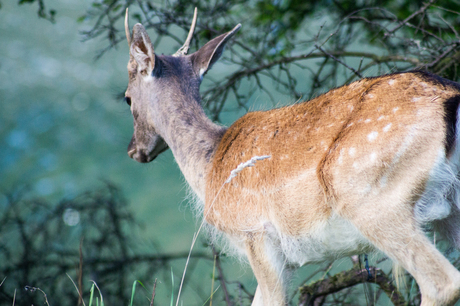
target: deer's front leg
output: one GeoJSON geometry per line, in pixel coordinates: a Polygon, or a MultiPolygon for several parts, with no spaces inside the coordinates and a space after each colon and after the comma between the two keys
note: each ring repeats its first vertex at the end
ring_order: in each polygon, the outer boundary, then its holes
{"type": "Polygon", "coordinates": [[[286,266],[284,258],[279,248],[274,241],[262,233],[254,233],[249,235],[246,244],[246,250],[249,261],[258,283],[258,285],[252,306],[287,305],[286,294],[286,277],[289,271],[286,266]]]}

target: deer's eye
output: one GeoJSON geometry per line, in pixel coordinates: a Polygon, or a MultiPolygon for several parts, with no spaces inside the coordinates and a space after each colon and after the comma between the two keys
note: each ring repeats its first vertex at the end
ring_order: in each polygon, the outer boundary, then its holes
{"type": "Polygon", "coordinates": [[[131,106],[131,98],[129,97],[125,97],[124,99],[126,103],[130,106],[131,106]]]}

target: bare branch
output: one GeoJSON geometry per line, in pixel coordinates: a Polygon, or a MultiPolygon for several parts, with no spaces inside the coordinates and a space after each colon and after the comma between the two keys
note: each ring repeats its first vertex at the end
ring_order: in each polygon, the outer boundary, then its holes
{"type": "Polygon", "coordinates": [[[347,69],[351,70],[354,74],[361,78],[363,77],[360,73],[353,68],[349,66],[339,59],[337,58],[333,55],[327,52],[319,46],[317,45],[315,45],[316,48],[329,57],[331,57],[331,58],[347,68],[347,69]]]}
{"type": "Polygon", "coordinates": [[[361,283],[375,283],[385,292],[395,306],[401,306],[406,305],[406,302],[401,294],[393,284],[391,280],[381,269],[374,267],[370,267],[369,269],[373,277],[368,280],[368,271],[365,269],[353,269],[341,272],[326,279],[318,281],[310,285],[307,285],[300,288],[300,294],[299,305],[304,306],[316,305],[315,300],[322,299],[326,296],[354,286],[361,283]]]}
{"type": "Polygon", "coordinates": [[[385,34],[386,37],[391,36],[391,34],[392,34],[402,27],[408,24],[409,20],[410,20],[416,16],[425,12],[436,0],[431,0],[423,6],[417,11],[415,12],[399,23],[399,25],[394,28],[386,33],[385,34]]]}

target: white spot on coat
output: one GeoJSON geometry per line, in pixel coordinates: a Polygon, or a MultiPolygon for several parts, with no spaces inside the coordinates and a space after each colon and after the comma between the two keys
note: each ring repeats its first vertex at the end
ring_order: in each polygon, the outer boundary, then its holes
{"type": "Polygon", "coordinates": [[[338,160],[339,165],[340,164],[342,164],[343,160],[343,151],[345,150],[341,149],[340,152],[338,160]]]}
{"type": "Polygon", "coordinates": [[[392,125],[392,123],[390,123],[384,127],[383,130],[385,133],[389,131],[392,125]]]}
{"type": "Polygon", "coordinates": [[[356,149],[353,147],[352,146],[349,150],[349,152],[348,152],[350,156],[354,156],[356,152],[356,149]]]}
{"type": "Polygon", "coordinates": [[[377,138],[378,134],[378,132],[374,131],[372,132],[367,135],[368,141],[372,142],[373,141],[377,138]]]}
{"type": "Polygon", "coordinates": [[[377,154],[376,152],[372,152],[370,155],[370,160],[371,162],[375,162],[377,158],[377,154]]]}

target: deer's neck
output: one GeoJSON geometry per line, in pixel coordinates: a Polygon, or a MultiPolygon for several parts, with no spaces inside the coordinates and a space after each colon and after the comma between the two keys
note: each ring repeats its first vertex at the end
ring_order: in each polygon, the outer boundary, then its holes
{"type": "Polygon", "coordinates": [[[164,107],[161,126],[155,127],[159,133],[164,139],[170,148],[184,176],[188,183],[201,200],[204,200],[205,190],[205,183],[207,171],[211,165],[213,157],[220,141],[226,129],[212,122],[206,115],[200,103],[199,99],[196,95],[187,99],[182,97],[172,103],[166,103],[162,104],[164,107]]]}

